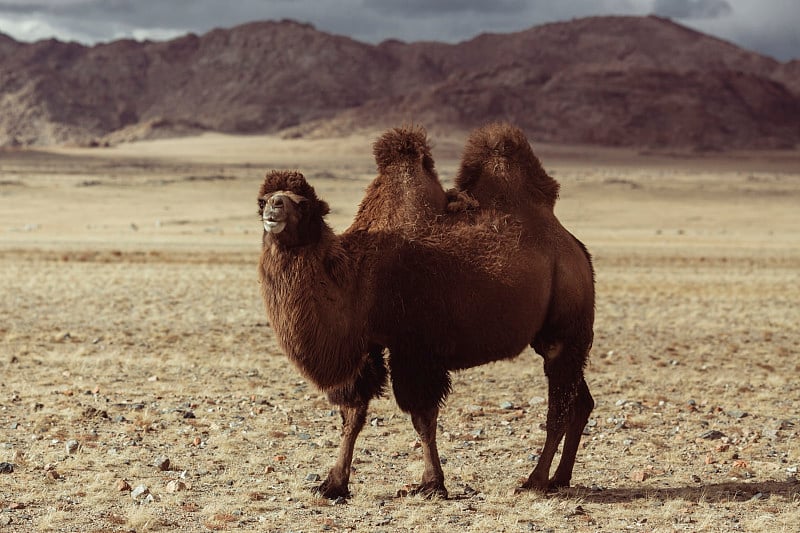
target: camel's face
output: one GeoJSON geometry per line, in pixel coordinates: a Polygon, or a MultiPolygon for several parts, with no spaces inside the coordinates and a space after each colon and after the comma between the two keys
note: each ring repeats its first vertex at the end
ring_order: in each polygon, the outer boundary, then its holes
{"type": "Polygon", "coordinates": [[[262,220],[265,232],[273,234],[278,234],[284,231],[289,223],[297,223],[302,217],[303,205],[308,203],[307,199],[290,191],[277,191],[261,198],[259,204],[263,202],[262,207],[262,220]]]}
{"type": "Polygon", "coordinates": [[[264,244],[276,244],[281,248],[291,248],[313,244],[319,240],[324,224],[323,218],[329,211],[328,204],[317,197],[313,188],[306,181],[301,173],[293,171],[273,171],[267,174],[258,194],[259,213],[264,229],[263,240],[264,244]]]}

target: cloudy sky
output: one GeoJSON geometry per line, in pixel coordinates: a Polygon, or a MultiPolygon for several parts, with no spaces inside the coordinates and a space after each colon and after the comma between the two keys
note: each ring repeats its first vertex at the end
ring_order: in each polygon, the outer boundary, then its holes
{"type": "Polygon", "coordinates": [[[456,42],[468,39],[482,32],[508,32],[521,30],[543,23],[595,15],[639,15],[656,14],[669,17],[678,22],[781,60],[800,59],[800,0],[0,0],[0,31],[24,42],[53,37],[63,40],[73,40],[88,44],[126,37],[158,40],[171,38],[189,32],[201,34],[216,27],[228,27],[255,20],[288,18],[311,23],[319,30],[348,36],[361,41],[376,43],[390,37],[406,41],[429,40],[456,42]]]}

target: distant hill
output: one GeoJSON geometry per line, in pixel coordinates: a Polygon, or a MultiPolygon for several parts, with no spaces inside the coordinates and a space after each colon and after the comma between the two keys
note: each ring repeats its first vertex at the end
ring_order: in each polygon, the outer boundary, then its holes
{"type": "Polygon", "coordinates": [[[24,45],[0,33],[0,145],[92,144],[196,133],[205,130],[238,133],[280,132],[289,136],[342,135],[354,129],[380,128],[412,121],[433,130],[465,130],[493,120],[509,120],[521,126],[533,140],[567,143],[715,150],[750,148],[793,148],[800,140],[800,61],[782,63],[657,17],[598,17],[544,25],[511,34],[485,34],[458,44],[388,41],[375,46],[315,30],[312,26],[289,21],[253,23],[162,42],[122,40],[90,47],[51,40],[24,45]]]}

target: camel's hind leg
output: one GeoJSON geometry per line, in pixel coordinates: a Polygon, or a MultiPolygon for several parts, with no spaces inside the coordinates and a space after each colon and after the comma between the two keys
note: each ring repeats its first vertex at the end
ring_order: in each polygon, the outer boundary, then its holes
{"type": "Polygon", "coordinates": [[[549,393],[548,410],[546,426],[547,434],[542,453],[536,466],[521,488],[546,491],[569,485],[581,435],[594,404],[583,376],[583,369],[588,352],[586,347],[575,348],[556,342],[545,348],[537,344],[536,349],[545,358],[544,369],[548,379],[549,393]],[[566,436],[559,466],[553,478],[549,480],[549,472],[560,442],[566,436]]]}
{"type": "Polygon", "coordinates": [[[579,386],[578,393],[569,417],[562,453],[561,459],[555,473],[549,483],[549,488],[554,489],[569,486],[576,457],[581,437],[594,405],[594,401],[583,377],[579,386]]]}
{"type": "Polygon", "coordinates": [[[314,489],[324,497],[332,499],[350,496],[348,487],[355,441],[365,424],[368,407],[370,400],[381,395],[384,390],[387,380],[387,373],[383,357],[382,349],[376,347],[371,352],[359,376],[353,384],[327,392],[329,400],[340,407],[342,420],[342,439],[340,443],[337,460],[323,483],[314,489]]]}

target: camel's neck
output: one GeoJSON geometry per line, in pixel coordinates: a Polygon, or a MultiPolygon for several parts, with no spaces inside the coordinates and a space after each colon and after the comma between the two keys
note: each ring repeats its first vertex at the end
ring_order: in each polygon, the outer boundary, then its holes
{"type": "Polygon", "coordinates": [[[359,316],[363,304],[359,300],[357,261],[346,254],[339,238],[326,228],[318,244],[286,250],[266,240],[260,262],[261,288],[270,322],[282,348],[304,375],[322,389],[327,389],[345,384],[355,378],[366,350],[365,334],[361,329],[366,321],[359,316]]]}

